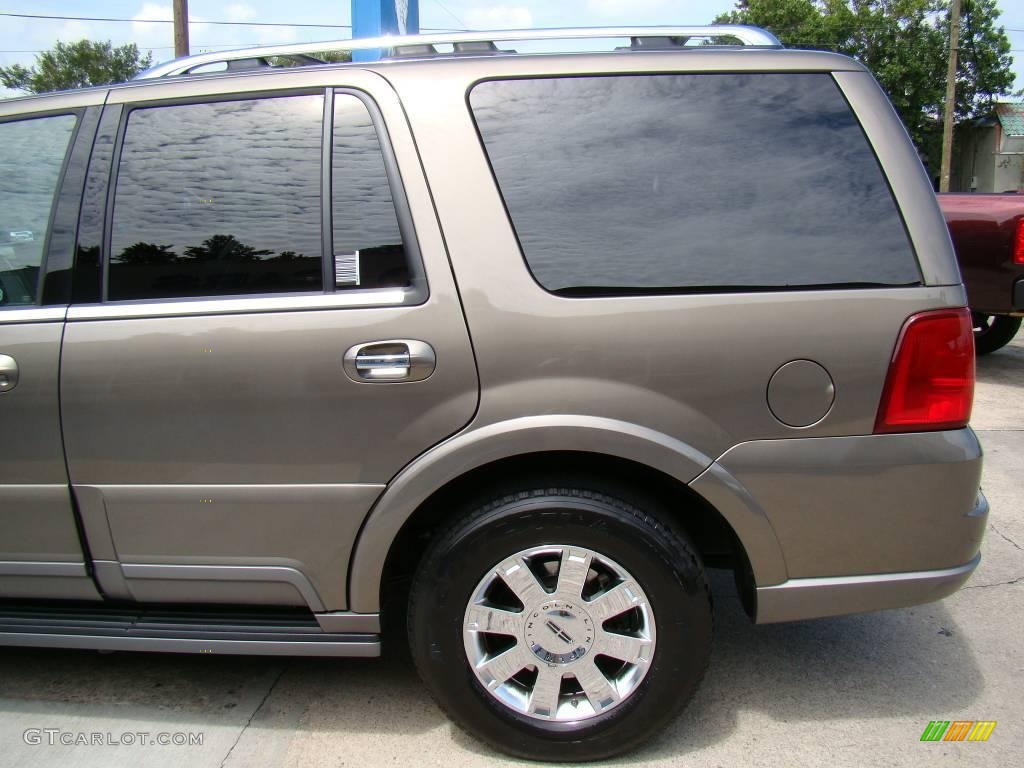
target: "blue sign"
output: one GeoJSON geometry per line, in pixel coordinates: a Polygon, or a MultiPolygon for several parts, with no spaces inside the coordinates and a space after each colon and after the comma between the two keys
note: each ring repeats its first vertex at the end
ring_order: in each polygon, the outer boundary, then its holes
{"type": "MultiPolygon", "coordinates": [[[[391,35],[419,34],[419,0],[352,0],[352,38],[364,38],[391,35]]],[[[379,59],[381,55],[381,49],[353,50],[353,61],[371,61],[379,59]]]]}

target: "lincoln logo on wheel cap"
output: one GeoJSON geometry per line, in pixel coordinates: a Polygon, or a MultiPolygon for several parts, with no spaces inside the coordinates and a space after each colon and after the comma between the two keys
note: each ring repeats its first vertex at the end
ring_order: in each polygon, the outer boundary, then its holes
{"type": "Polygon", "coordinates": [[[574,640],[563,630],[559,626],[549,619],[546,623],[547,628],[551,630],[559,639],[568,644],[573,644],[574,640]]]}

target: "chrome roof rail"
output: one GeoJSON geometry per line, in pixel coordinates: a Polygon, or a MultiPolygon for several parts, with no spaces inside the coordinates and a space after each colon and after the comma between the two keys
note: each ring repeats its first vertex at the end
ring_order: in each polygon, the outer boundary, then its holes
{"type": "Polygon", "coordinates": [[[492,44],[498,42],[622,38],[631,38],[633,50],[681,48],[689,38],[711,39],[724,37],[738,40],[743,46],[781,48],[781,43],[773,34],[756,26],[721,24],[717,25],[691,26],[602,27],[474,31],[425,35],[392,36],[264,46],[198,54],[158,64],[138,75],[134,79],[149,79],[189,74],[200,67],[221,63],[242,62],[255,62],[275,57],[291,57],[313,63],[321,63],[311,58],[317,53],[378,49],[394,52],[406,56],[437,55],[436,49],[431,53],[433,45],[457,45],[456,52],[475,53],[484,49],[464,44],[490,44],[491,51],[498,52],[492,44]],[[644,40],[672,42],[668,44],[644,45],[644,40]]]}

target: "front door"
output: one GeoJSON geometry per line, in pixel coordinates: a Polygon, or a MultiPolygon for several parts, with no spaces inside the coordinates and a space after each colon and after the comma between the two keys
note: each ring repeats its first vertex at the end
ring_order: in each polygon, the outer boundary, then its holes
{"type": "Polygon", "coordinates": [[[69,469],[91,543],[100,539],[97,572],[105,589],[130,600],[298,605],[318,611],[345,609],[348,556],[360,525],[383,487],[409,460],[467,424],[477,405],[477,379],[466,326],[415,150],[396,97],[382,79],[367,72],[347,72],[343,88],[328,71],[259,78],[257,95],[252,78],[218,81],[218,95],[182,101],[180,84],[156,84],[111,95],[125,100],[119,154],[114,159],[102,302],[71,307],[64,339],[62,397],[69,469]]]}
{"type": "Polygon", "coordinates": [[[65,164],[81,113],[70,112],[0,121],[0,433],[5,441],[0,464],[0,598],[100,599],[87,572],[69,489],[62,444],[58,394],[60,348],[66,305],[42,306],[40,278],[54,207],[65,164]]]}

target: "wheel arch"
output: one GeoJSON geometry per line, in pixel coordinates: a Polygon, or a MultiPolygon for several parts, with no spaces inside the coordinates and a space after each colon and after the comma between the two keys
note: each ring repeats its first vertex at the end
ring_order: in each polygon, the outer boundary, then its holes
{"type": "Polygon", "coordinates": [[[753,613],[754,584],[771,583],[786,578],[781,549],[767,518],[740,485],[711,459],[685,443],[645,427],[600,417],[542,416],[501,422],[460,434],[424,453],[394,478],[372,508],[355,543],[349,569],[350,610],[361,614],[381,611],[382,597],[394,575],[398,553],[422,554],[423,538],[458,512],[458,503],[494,490],[510,480],[568,472],[577,483],[584,477],[607,488],[613,486],[640,501],[654,499],[669,511],[669,524],[677,525],[690,535],[711,564],[734,565],[746,608],[753,613]],[[722,550],[726,540],[735,545],[736,562],[726,563],[722,550]]]}

